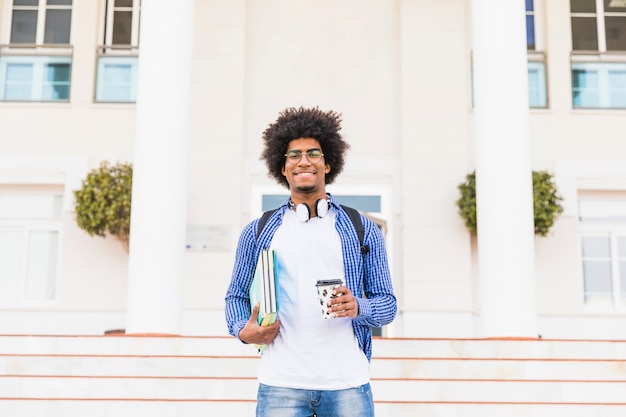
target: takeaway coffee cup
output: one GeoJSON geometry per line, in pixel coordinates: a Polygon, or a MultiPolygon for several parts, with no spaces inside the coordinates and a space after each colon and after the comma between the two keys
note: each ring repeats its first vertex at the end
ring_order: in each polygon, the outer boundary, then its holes
{"type": "Polygon", "coordinates": [[[333,290],[338,287],[343,285],[343,280],[339,279],[332,279],[328,280],[318,280],[316,285],[317,289],[318,296],[323,316],[325,319],[334,318],[328,311],[329,306],[328,305],[329,299],[337,297],[333,295],[333,290]]]}

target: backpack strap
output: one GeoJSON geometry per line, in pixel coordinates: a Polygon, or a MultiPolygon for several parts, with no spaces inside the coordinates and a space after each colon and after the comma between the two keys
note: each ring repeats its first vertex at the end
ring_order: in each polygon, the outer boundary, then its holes
{"type": "MultiPolygon", "coordinates": [[[[363,226],[360,214],[357,210],[351,207],[342,205],[341,206],[348,216],[352,223],[356,231],[359,241],[361,252],[363,254],[369,253],[369,246],[364,244],[364,226],[363,226]]],[[[272,209],[274,210],[265,211],[260,218],[258,223],[256,236],[257,240],[269,218],[277,209],[272,209]]]]}
{"type": "Polygon", "coordinates": [[[274,210],[265,211],[260,218],[259,221],[257,229],[256,238],[257,240],[265,225],[270,216],[276,211],[276,209],[272,209],[274,210]]]}
{"type": "Polygon", "coordinates": [[[369,246],[364,244],[364,228],[362,222],[360,213],[355,209],[351,207],[342,205],[341,206],[344,210],[352,222],[357,234],[359,240],[361,252],[363,254],[369,253],[369,246]]]}

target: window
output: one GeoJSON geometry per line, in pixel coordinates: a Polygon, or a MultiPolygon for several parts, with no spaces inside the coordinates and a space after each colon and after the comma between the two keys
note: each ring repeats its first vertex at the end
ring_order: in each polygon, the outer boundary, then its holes
{"type": "Polygon", "coordinates": [[[71,57],[33,56],[2,56],[0,60],[0,73],[1,79],[0,90],[3,101],[65,101],[69,100],[71,57]]]}
{"type": "Polygon", "coordinates": [[[535,19],[534,0],[525,0],[526,14],[526,27],[527,49],[530,50],[535,50],[536,45],[535,38],[535,19]]]}
{"type": "Polygon", "coordinates": [[[62,192],[56,191],[30,189],[15,191],[0,189],[0,305],[17,305],[34,302],[49,301],[55,299],[62,207],[62,192]]]}
{"type": "Polygon", "coordinates": [[[545,64],[544,62],[530,61],[528,63],[528,70],[529,106],[532,108],[547,108],[547,89],[545,64]]]}
{"type": "MultiPolygon", "coordinates": [[[[545,54],[539,50],[541,45],[537,37],[537,17],[535,9],[535,4],[539,0],[525,0],[526,14],[526,33],[528,56],[528,96],[530,108],[545,108],[548,106],[547,89],[547,83],[545,59],[545,54]]],[[[473,92],[472,93],[472,107],[474,103],[473,92]]]]}
{"type": "Polygon", "coordinates": [[[98,62],[98,70],[96,96],[96,101],[101,102],[135,102],[137,93],[137,83],[138,57],[122,57],[102,56],[98,62]]]}
{"type": "Polygon", "coordinates": [[[537,27],[536,4],[536,0],[525,0],[526,14],[526,33],[528,56],[528,87],[529,107],[534,108],[546,108],[548,104],[547,95],[546,69],[545,60],[545,56],[542,52],[538,51],[538,43],[536,37],[537,27]]]}
{"type": "Polygon", "coordinates": [[[626,51],[626,2],[622,0],[570,0],[571,11],[572,45],[574,51],[595,51],[599,52],[616,51],[626,51]]]}
{"type": "Polygon", "coordinates": [[[70,94],[71,56],[70,35],[72,11],[72,0],[13,0],[11,15],[9,44],[3,46],[0,58],[0,101],[69,101],[70,94]]]}
{"type": "Polygon", "coordinates": [[[68,101],[70,92],[71,57],[61,56],[14,56],[0,56],[0,98],[5,101],[68,101]]]}
{"type": "Polygon", "coordinates": [[[615,308],[626,308],[626,198],[616,199],[584,199],[579,202],[579,209],[581,228],[581,241],[584,295],[585,304],[590,305],[611,306],[615,308]]]}
{"type": "Polygon", "coordinates": [[[574,52],[572,59],[572,99],[574,108],[603,109],[626,109],[626,0],[571,0],[572,47],[574,52]],[[616,54],[621,51],[624,55],[616,54]]]}
{"type": "MultiPolygon", "coordinates": [[[[343,204],[365,212],[372,212],[377,213],[381,212],[381,197],[373,195],[334,195],[340,204],[343,204]]],[[[262,197],[262,210],[265,211],[274,209],[284,203],[289,196],[286,194],[264,194],[262,197]]]]}
{"type": "Polygon", "coordinates": [[[11,23],[10,44],[29,44],[33,45],[54,44],[70,44],[70,38],[71,19],[72,5],[72,0],[13,0],[13,5],[11,23]]]}
{"type": "Polygon", "coordinates": [[[584,63],[574,62],[572,65],[572,82],[573,104],[573,108],[603,108],[626,109],[626,63],[602,63],[598,62],[590,63],[584,63]]]}
{"type": "Polygon", "coordinates": [[[139,22],[140,0],[107,0],[106,5],[103,44],[100,48],[98,63],[97,83],[95,98],[96,102],[135,102],[136,100],[139,33],[139,22]]]}
{"type": "MultiPolygon", "coordinates": [[[[376,223],[381,230],[384,238],[387,238],[387,222],[384,220],[367,213],[381,213],[382,199],[380,195],[343,195],[336,194],[332,195],[337,199],[339,203],[352,207],[366,214],[364,215],[376,223]]],[[[262,194],[262,210],[265,211],[274,209],[284,203],[289,196],[286,194],[262,194]]],[[[372,336],[383,336],[384,330],[381,326],[377,328],[372,328],[372,336]]]]}
{"type": "Polygon", "coordinates": [[[105,24],[104,45],[109,46],[118,45],[127,47],[132,46],[138,46],[139,36],[139,16],[140,0],[108,0],[106,3],[105,24]]]}

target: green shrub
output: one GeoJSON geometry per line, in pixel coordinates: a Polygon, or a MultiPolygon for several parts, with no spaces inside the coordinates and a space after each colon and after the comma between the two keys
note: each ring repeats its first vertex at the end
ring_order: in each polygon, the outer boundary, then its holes
{"type": "MultiPolygon", "coordinates": [[[[533,193],[534,215],[534,231],[536,235],[542,236],[546,236],[563,209],[561,204],[562,198],[559,194],[551,174],[546,171],[532,171],[533,193]]],[[[463,219],[467,228],[471,234],[476,235],[477,231],[476,210],[476,184],[475,171],[466,176],[466,181],[458,186],[461,196],[456,202],[460,215],[463,219]]]]}
{"type": "Polygon", "coordinates": [[[120,240],[126,251],[128,251],[130,224],[130,218],[132,187],[132,165],[128,163],[119,163],[112,165],[105,161],[100,164],[99,168],[90,171],[85,179],[83,179],[81,188],[74,191],[75,203],[75,212],[77,225],[91,236],[98,236],[103,237],[110,235],[120,240]]]}

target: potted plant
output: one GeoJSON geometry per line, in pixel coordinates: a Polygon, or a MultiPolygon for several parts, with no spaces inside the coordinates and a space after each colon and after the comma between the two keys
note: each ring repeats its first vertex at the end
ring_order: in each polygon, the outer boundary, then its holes
{"type": "MultiPolygon", "coordinates": [[[[560,214],[564,210],[561,204],[562,198],[559,194],[552,175],[546,171],[532,171],[533,193],[534,215],[534,231],[537,236],[546,236],[560,214]]],[[[456,202],[461,217],[462,217],[469,232],[473,235],[477,235],[476,206],[476,180],[475,171],[466,176],[466,180],[458,186],[461,196],[456,202]]]]}
{"type": "Polygon", "coordinates": [[[128,163],[121,163],[111,164],[105,161],[100,164],[99,168],[93,170],[83,179],[81,188],[74,191],[75,203],[75,212],[77,225],[91,236],[105,237],[110,234],[121,242],[126,252],[128,253],[132,186],[132,165],[128,163]]]}

